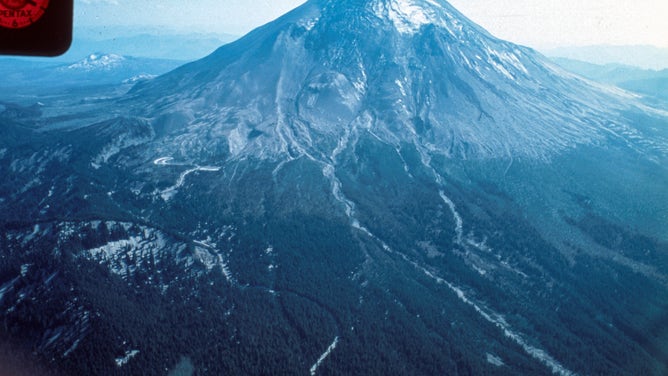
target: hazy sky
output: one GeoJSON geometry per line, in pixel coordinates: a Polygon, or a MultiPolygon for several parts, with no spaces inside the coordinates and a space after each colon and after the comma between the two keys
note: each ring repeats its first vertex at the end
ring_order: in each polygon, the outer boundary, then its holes
{"type": "MultiPolygon", "coordinates": [[[[498,37],[529,46],[538,48],[600,44],[624,45],[643,44],[668,47],[668,0],[450,0],[452,4],[470,18],[498,37]]],[[[203,0],[195,1],[173,0],[75,0],[75,21],[82,26],[103,25],[152,26],[165,26],[178,30],[209,31],[219,33],[243,34],[251,29],[275,18],[304,2],[304,0],[203,0]]]]}

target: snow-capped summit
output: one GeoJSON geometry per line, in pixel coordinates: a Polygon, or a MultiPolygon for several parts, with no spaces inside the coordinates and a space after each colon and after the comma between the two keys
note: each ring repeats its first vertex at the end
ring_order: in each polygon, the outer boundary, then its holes
{"type": "Polygon", "coordinates": [[[110,71],[121,67],[126,58],[122,56],[114,54],[107,54],[98,52],[91,54],[84,59],[77,62],[66,67],[66,69],[71,70],[94,71],[110,71]]]}
{"type": "MultiPolygon", "coordinates": [[[[415,1],[407,0],[395,0],[391,1],[380,1],[375,4],[375,9],[378,15],[382,17],[389,17],[400,32],[414,32],[418,31],[420,27],[430,24],[440,24],[439,20],[436,14],[431,9],[427,9],[418,5],[415,1]]],[[[439,4],[434,2],[434,5],[439,6],[439,4]]]]}
{"type": "Polygon", "coordinates": [[[447,2],[438,0],[376,0],[374,1],[369,1],[366,7],[372,9],[376,16],[380,18],[389,20],[399,32],[411,34],[418,32],[423,26],[432,25],[448,29],[453,36],[459,36],[463,31],[465,27],[470,27],[473,25],[469,21],[463,22],[466,18],[447,2]]]}

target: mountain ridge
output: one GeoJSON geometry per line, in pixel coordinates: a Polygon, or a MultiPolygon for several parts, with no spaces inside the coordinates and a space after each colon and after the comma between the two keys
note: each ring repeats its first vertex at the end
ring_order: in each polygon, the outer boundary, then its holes
{"type": "MultiPolygon", "coordinates": [[[[582,76],[602,83],[611,84],[624,89],[660,99],[665,102],[668,98],[666,87],[668,83],[668,69],[658,70],[648,70],[628,65],[616,64],[598,65],[577,60],[573,60],[565,58],[552,58],[556,63],[582,76]]],[[[656,107],[661,107],[661,104],[657,104],[656,107]]]]}

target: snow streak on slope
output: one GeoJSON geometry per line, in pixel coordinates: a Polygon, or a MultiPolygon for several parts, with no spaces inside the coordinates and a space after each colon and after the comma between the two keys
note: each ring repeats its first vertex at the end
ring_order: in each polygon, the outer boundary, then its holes
{"type": "Polygon", "coordinates": [[[115,364],[116,362],[117,367],[122,367],[130,362],[130,360],[140,353],[140,351],[138,350],[129,350],[131,351],[126,351],[124,356],[115,359],[115,364]]]}
{"type": "Polygon", "coordinates": [[[468,298],[462,289],[434,274],[418,264],[409,260],[405,258],[427,276],[435,281],[439,284],[443,284],[453,291],[462,302],[474,308],[475,311],[486,320],[502,330],[504,335],[523,348],[525,352],[551,369],[553,373],[563,376],[575,376],[576,374],[566,368],[544,350],[529,344],[525,338],[520,334],[514,331],[501,315],[488,309],[468,298]]]}
{"type": "MultiPolygon", "coordinates": [[[[475,311],[486,320],[502,330],[503,334],[521,347],[529,355],[547,366],[556,374],[563,376],[575,376],[576,374],[566,368],[544,350],[532,345],[526,340],[524,336],[516,332],[512,328],[505,320],[502,315],[494,312],[480,304],[473,301],[464,293],[463,289],[455,285],[436,275],[415,261],[411,260],[405,254],[394,251],[384,242],[369,232],[364,232],[373,239],[380,242],[384,250],[399,257],[414,267],[439,284],[445,285],[456,294],[460,301],[474,308],[475,311]]],[[[458,213],[454,209],[454,203],[446,196],[443,200],[452,204],[453,215],[461,220],[458,213]]],[[[458,221],[457,225],[459,230],[462,224],[458,221]]],[[[460,245],[464,246],[463,241],[460,245]]]]}
{"type": "Polygon", "coordinates": [[[339,179],[337,178],[335,168],[339,155],[344,151],[348,144],[350,137],[350,130],[347,129],[343,137],[339,141],[336,148],[333,151],[328,161],[324,162],[323,171],[323,176],[329,180],[331,185],[332,194],[336,200],[343,204],[347,217],[355,223],[355,228],[359,227],[359,223],[355,217],[355,207],[354,203],[346,198],[341,191],[342,185],[339,179]]]}
{"type": "Polygon", "coordinates": [[[350,221],[350,225],[355,229],[360,231],[369,237],[380,242],[386,251],[390,251],[389,246],[383,241],[371,232],[369,229],[362,225],[356,215],[355,208],[355,203],[346,197],[342,191],[342,184],[336,174],[336,170],[337,160],[340,154],[350,146],[352,133],[354,133],[356,138],[358,130],[354,124],[352,130],[346,129],[344,136],[340,139],[328,160],[320,162],[323,164],[323,176],[328,179],[331,185],[331,191],[334,198],[343,205],[346,215],[350,221]]]}
{"type": "Polygon", "coordinates": [[[320,357],[316,362],[310,369],[310,373],[312,376],[316,375],[317,370],[320,366],[332,352],[336,347],[338,343],[340,337],[336,337],[334,340],[326,350],[320,357]]]}
{"type": "MultiPolygon", "coordinates": [[[[327,175],[333,183],[333,195],[345,205],[347,215],[353,222],[353,227],[361,231],[372,239],[379,242],[384,250],[391,254],[397,255],[435,281],[446,286],[457,295],[462,302],[474,308],[476,312],[486,320],[501,329],[504,335],[520,346],[529,355],[547,366],[556,374],[563,376],[572,376],[576,374],[566,368],[544,350],[532,345],[520,334],[514,331],[501,315],[488,309],[468,298],[462,289],[431,272],[425,267],[410,259],[405,255],[395,251],[382,240],[360,224],[354,216],[354,204],[341,193],[341,183],[336,179],[334,166],[328,164],[327,175]]],[[[468,239],[465,243],[463,232],[463,219],[457,210],[454,202],[445,194],[444,190],[440,190],[439,195],[449,208],[455,222],[455,243],[465,249],[471,245],[484,251],[487,247],[483,242],[475,242],[474,239],[468,239]]],[[[431,165],[427,154],[422,154],[422,161],[425,167],[432,172],[437,185],[441,187],[445,185],[444,180],[431,165]]],[[[347,136],[344,142],[340,142],[331,160],[335,160],[344,147],[349,138],[347,136]]],[[[336,345],[336,339],[330,348],[333,349],[336,345]]],[[[330,349],[323,356],[329,355],[330,349]]],[[[311,372],[314,374],[314,367],[311,372]]]]}
{"type": "MultiPolygon", "coordinates": [[[[82,256],[107,266],[111,272],[122,277],[129,277],[139,270],[146,269],[150,263],[160,264],[162,257],[171,257],[177,259],[182,257],[181,253],[186,250],[186,245],[175,243],[165,234],[158,230],[142,226],[136,226],[135,230],[125,238],[108,242],[103,245],[83,251],[82,256]]],[[[121,223],[108,226],[123,226],[128,232],[133,225],[128,223],[121,223]]]]}
{"type": "Polygon", "coordinates": [[[463,221],[460,215],[457,211],[454,202],[450,198],[446,196],[444,191],[440,190],[439,194],[442,199],[448,206],[452,214],[455,221],[455,231],[456,237],[455,241],[457,245],[463,246],[463,221]]]}
{"type": "Polygon", "coordinates": [[[0,287],[0,303],[2,303],[3,299],[4,296],[7,291],[10,291],[19,280],[21,276],[19,276],[11,280],[0,287]]]}
{"type": "MultiPolygon", "coordinates": [[[[522,347],[527,354],[549,367],[554,373],[563,376],[573,376],[576,374],[566,368],[544,350],[532,345],[528,343],[524,336],[514,331],[510,325],[506,322],[503,316],[488,309],[468,298],[462,289],[440,277],[437,276],[426,268],[414,261],[409,259],[405,254],[395,252],[379,239],[369,233],[373,238],[382,242],[385,250],[393,254],[399,255],[402,259],[409,263],[439,284],[443,284],[453,291],[462,302],[473,307],[477,313],[481,315],[485,320],[493,324],[502,330],[504,335],[522,347]]],[[[441,189],[438,194],[450,210],[455,222],[455,243],[465,249],[470,245],[482,250],[486,250],[487,246],[482,242],[477,242],[473,239],[468,239],[465,243],[463,232],[463,219],[457,210],[454,202],[446,195],[444,190],[441,189]]],[[[446,186],[444,180],[431,165],[428,153],[418,147],[422,162],[424,167],[432,173],[436,184],[440,187],[446,186]]]]}

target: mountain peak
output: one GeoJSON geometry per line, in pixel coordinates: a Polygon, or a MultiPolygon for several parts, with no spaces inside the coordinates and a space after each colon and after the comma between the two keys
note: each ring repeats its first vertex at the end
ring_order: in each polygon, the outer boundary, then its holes
{"type": "Polygon", "coordinates": [[[122,65],[126,58],[116,54],[109,54],[100,52],[96,52],[89,55],[85,58],[68,66],[67,69],[73,70],[96,71],[106,71],[115,69],[122,65]]]}
{"type": "Polygon", "coordinates": [[[431,25],[448,29],[453,33],[462,30],[464,24],[473,24],[447,2],[440,0],[365,0],[331,1],[313,0],[312,3],[321,8],[325,14],[334,14],[338,16],[343,13],[349,16],[353,13],[364,18],[369,25],[379,26],[379,24],[391,25],[402,34],[415,34],[424,26],[431,25]]]}
{"type": "Polygon", "coordinates": [[[400,33],[415,33],[423,26],[431,24],[441,26],[447,26],[448,24],[444,16],[448,15],[445,11],[445,5],[433,0],[377,0],[369,2],[373,8],[376,15],[380,17],[389,19],[400,33]]]}

